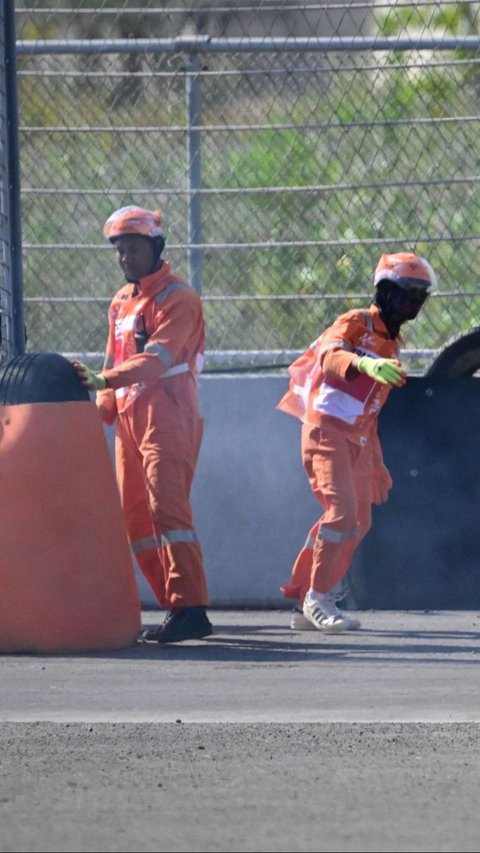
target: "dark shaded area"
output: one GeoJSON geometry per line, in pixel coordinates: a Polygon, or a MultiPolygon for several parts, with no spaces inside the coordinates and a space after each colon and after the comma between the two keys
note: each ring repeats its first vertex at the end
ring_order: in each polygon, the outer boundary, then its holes
{"type": "Polygon", "coordinates": [[[17,356],[6,363],[0,371],[0,405],[9,405],[30,403],[80,401],[90,401],[89,392],[80,384],[72,364],[67,358],[55,353],[31,353],[17,356]]]}
{"type": "Polygon", "coordinates": [[[475,377],[456,379],[412,377],[403,389],[392,392],[379,420],[379,429],[386,463],[392,475],[394,484],[388,504],[373,508],[374,516],[372,529],[357,551],[350,572],[350,606],[379,609],[470,609],[480,607],[480,382],[475,377]]]}
{"type": "Polygon", "coordinates": [[[449,379],[472,376],[480,369],[480,327],[473,328],[462,332],[457,335],[447,343],[428,369],[424,375],[431,379],[436,379],[441,377],[449,379]]]}

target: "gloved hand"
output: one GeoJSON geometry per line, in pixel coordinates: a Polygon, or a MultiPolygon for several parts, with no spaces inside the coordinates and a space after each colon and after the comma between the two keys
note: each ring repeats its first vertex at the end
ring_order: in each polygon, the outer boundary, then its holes
{"type": "Polygon", "coordinates": [[[374,469],[371,484],[371,502],[376,505],[380,505],[384,503],[388,500],[388,494],[393,484],[391,476],[386,466],[382,464],[382,465],[374,469]]]}
{"type": "Polygon", "coordinates": [[[74,360],[72,363],[79,379],[82,385],[86,387],[88,390],[95,391],[104,390],[106,386],[106,380],[102,373],[96,373],[88,368],[85,364],[74,360]]]}
{"type": "Polygon", "coordinates": [[[359,372],[364,373],[374,380],[384,384],[388,384],[399,387],[403,386],[406,382],[407,378],[406,374],[400,362],[396,359],[379,358],[375,359],[371,357],[365,356],[360,358],[356,365],[359,372]]]}

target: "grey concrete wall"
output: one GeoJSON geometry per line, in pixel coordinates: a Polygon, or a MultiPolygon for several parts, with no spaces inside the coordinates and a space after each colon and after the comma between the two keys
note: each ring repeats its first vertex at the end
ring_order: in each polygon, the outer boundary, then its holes
{"type": "Polygon", "coordinates": [[[287,603],[279,591],[279,585],[288,581],[292,563],[319,511],[318,505],[312,495],[300,461],[300,421],[275,409],[288,385],[288,378],[280,376],[232,376],[207,376],[201,380],[201,403],[205,421],[205,436],[193,496],[197,528],[202,541],[212,603],[266,606],[287,603]]]}
{"type": "MultiPolygon", "coordinates": [[[[411,376],[404,390],[393,391],[380,417],[379,430],[386,462],[395,483],[387,504],[373,508],[373,528],[355,555],[349,575],[350,591],[346,606],[362,608],[480,608],[480,526],[477,519],[480,502],[479,456],[480,379],[437,380],[411,376]]],[[[204,375],[200,382],[200,402],[205,421],[205,432],[192,498],[196,527],[202,544],[212,606],[290,607],[292,602],[284,599],[278,588],[289,579],[291,566],[321,508],[312,495],[300,461],[300,422],[275,408],[288,385],[287,376],[255,375],[204,375]]],[[[137,577],[143,605],[154,605],[156,601],[137,568],[137,577]]]]}

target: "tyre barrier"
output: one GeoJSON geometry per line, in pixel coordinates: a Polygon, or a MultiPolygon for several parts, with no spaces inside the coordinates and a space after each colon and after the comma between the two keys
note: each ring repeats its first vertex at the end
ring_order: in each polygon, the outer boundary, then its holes
{"type": "Polygon", "coordinates": [[[480,368],[480,327],[474,327],[455,336],[448,341],[424,374],[428,379],[451,379],[472,377],[480,368]]]}
{"type": "Polygon", "coordinates": [[[54,353],[34,353],[13,358],[0,370],[0,475],[2,486],[2,501],[0,505],[0,653],[60,653],[127,648],[135,643],[140,629],[140,606],[137,587],[112,464],[101,421],[88,393],[79,382],[70,361],[54,353]]]}
{"type": "Polygon", "coordinates": [[[394,391],[380,416],[379,429],[386,463],[395,482],[387,504],[373,508],[373,527],[355,556],[350,573],[350,606],[362,608],[397,609],[468,609],[480,607],[480,526],[477,521],[480,502],[480,480],[477,474],[480,462],[480,380],[475,375],[480,369],[480,327],[474,327],[452,337],[436,356],[422,377],[411,377],[400,393],[394,391]]]}
{"type": "Polygon", "coordinates": [[[23,403],[41,403],[75,401],[88,401],[90,397],[87,389],[83,387],[77,379],[75,371],[70,361],[55,353],[30,353],[21,355],[9,361],[0,371],[0,405],[7,405],[23,403]]]}
{"type": "Polygon", "coordinates": [[[379,431],[386,464],[392,474],[393,486],[388,502],[380,507],[373,507],[373,527],[355,554],[350,573],[350,593],[348,605],[362,609],[480,609],[480,526],[478,519],[480,500],[480,381],[474,374],[480,369],[480,328],[475,328],[450,340],[422,377],[410,377],[404,389],[393,390],[379,418],[379,431]]]}

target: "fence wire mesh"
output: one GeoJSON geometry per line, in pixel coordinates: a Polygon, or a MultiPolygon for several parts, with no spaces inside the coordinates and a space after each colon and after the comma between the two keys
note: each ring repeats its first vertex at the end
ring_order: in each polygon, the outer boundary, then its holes
{"type": "Polygon", "coordinates": [[[439,289],[406,334],[405,351],[411,370],[421,370],[448,339],[480,322],[479,256],[480,216],[479,124],[480,72],[479,4],[467,2],[346,2],[190,3],[177,7],[168,2],[31,2],[16,2],[17,54],[25,315],[29,349],[76,354],[100,367],[109,299],[121,283],[111,247],[102,240],[101,227],[114,208],[130,203],[162,208],[167,223],[167,254],[175,270],[188,277],[202,294],[207,322],[208,369],[283,366],[342,311],[371,302],[373,270],[382,252],[411,249],[427,257],[438,274],[439,289]]]}

